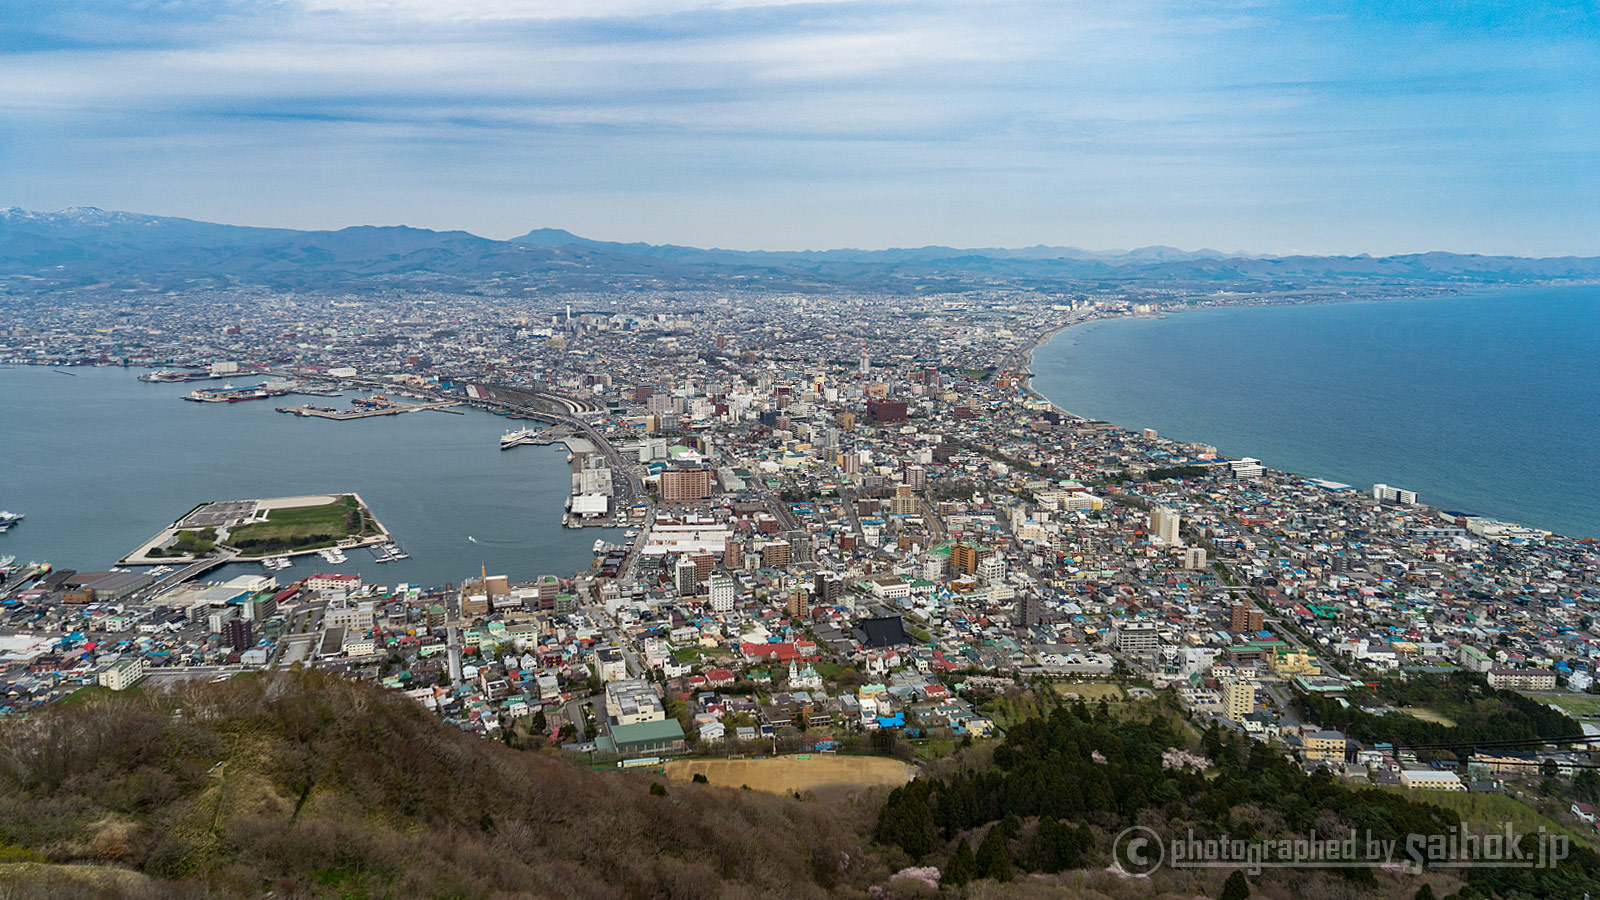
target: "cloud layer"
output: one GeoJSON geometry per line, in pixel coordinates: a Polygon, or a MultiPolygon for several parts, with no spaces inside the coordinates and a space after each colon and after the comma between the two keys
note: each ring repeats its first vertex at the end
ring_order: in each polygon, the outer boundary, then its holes
{"type": "Polygon", "coordinates": [[[1376,252],[1441,249],[1532,254],[1600,253],[1600,26],[1592,5],[1209,2],[764,2],[760,0],[332,0],[37,3],[0,0],[0,204],[50,209],[79,203],[241,223],[318,227],[397,222],[505,237],[538,226],[562,226],[594,237],[754,248],[1062,243],[1104,247],[1158,243],[1265,251],[1376,252]]]}

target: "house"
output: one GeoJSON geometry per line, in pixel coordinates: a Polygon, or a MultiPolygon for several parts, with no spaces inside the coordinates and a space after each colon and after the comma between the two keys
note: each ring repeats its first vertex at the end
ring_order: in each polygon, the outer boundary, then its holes
{"type": "Polygon", "coordinates": [[[1574,802],[1570,808],[1572,813],[1577,817],[1587,823],[1595,823],[1597,819],[1597,814],[1594,806],[1585,802],[1574,802]]]}

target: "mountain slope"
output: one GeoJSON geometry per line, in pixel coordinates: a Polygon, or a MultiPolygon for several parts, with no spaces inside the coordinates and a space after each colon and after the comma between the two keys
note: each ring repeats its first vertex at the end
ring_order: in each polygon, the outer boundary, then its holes
{"type": "Polygon", "coordinates": [[[123,874],[101,890],[107,896],[253,896],[271,890],[290,896],[820,897],[885,874],[835,810],[778,796],[673,782],[666,797],[650,794],[650,774],[590,771],[560,757],[508,748],[443,726],[411,700],[373,686],[315,674],[283,674],[188,686],[169,698],[117,695],[44,711],[36,719],[0,721],[0,861],[32,861],[24,871],[0,865],[0,883],[47,887],[66,875],[44,863],[110,865],[123,874]]]}

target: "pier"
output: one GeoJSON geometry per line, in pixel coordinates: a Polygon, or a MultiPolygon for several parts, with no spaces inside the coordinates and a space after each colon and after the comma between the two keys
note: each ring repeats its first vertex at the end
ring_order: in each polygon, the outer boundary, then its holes
{"type": "Polygon", "coordinates": [[[451,401],[442,401],[418,404],[408,404],[392,403],[382,407],[367,409],[334,410],[330,408],[309,406],[291,407],[278,407],[276,411],[303,417],[311,417],[338,420],[347,420],[396,415],[404,413],[432,410],[458,412],[452,408],[460,404],[451,401]]]}

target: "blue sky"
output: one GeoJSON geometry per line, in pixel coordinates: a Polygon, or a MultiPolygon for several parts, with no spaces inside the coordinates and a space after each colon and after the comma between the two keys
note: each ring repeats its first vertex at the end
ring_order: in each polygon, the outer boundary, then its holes
{"type": "Polygon", "coordinates": [[[590,237],[744,248],[1075,245],[1098,249],[1157,244],[1258,252],[1387,253],[1436,249],[1533,255],[1600,254],[1600,7],[1592,0],[1570,4],[1097,0],[789,3],[772,0],[276,0],[147,0],[143,2],[0,0],[0,205],[42,209],[89,205],[244,224],[310,227],[400,223],[506,237],[537,227],[562,227],[590,237]]]}

